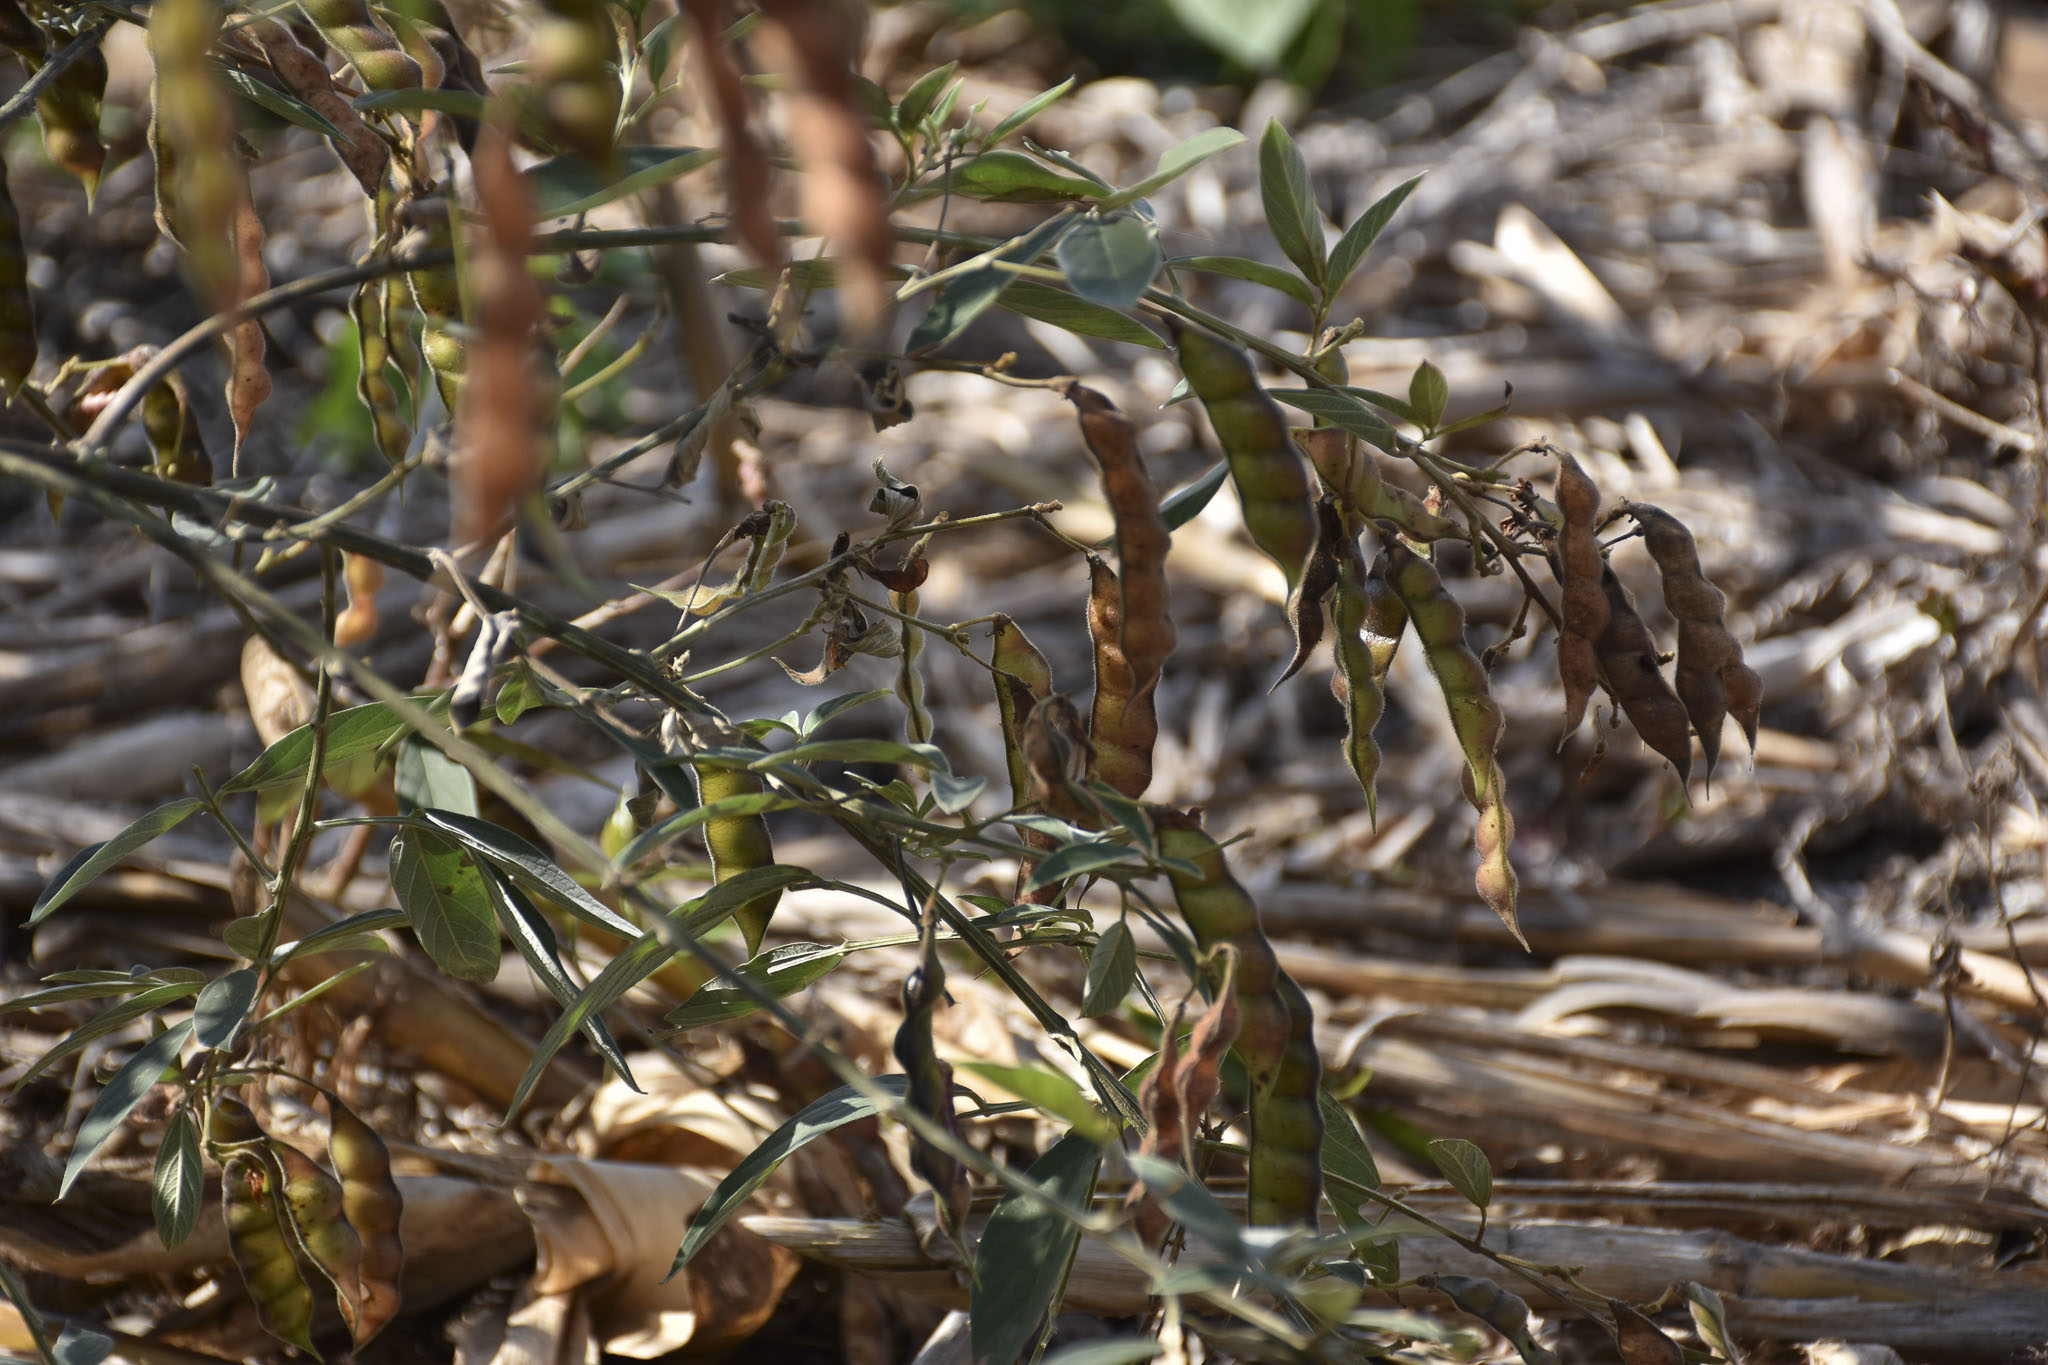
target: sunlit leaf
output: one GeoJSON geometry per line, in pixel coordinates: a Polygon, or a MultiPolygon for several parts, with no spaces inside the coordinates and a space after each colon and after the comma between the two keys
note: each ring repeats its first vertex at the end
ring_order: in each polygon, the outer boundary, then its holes
{"type": "Polygon", "coordinates": [[[1405,182],[1373,204],[1344,232],[1331,252],[1329,263],[1329,289],[1333,295],[1349,278],[1368,250],[1423,177],[1419,175],[1405,182]]]}
{"type": "Polygon", "coordinates": [[[798,943],[779,946],[762,953],[734,969],[734,974],[753,986],[752,990],[724,977],[703,985],[685,1003],[666,1015],[666,1021],[679,1032],[743,1018],[761,1008],[760,995],[779,1000],[804,989],[837,968],[847,955],[844,945],[798,943]]]}
{"type": "Polygon", "coordinates": [[[1138,300],[1156,277],[1163,259],[1154,224],[1135,213],[1110,217],[1091,215],[1079,221],[1060,240],[1055,255],[1070,285],[1078,296],[1112,309],[1126,308],[1138,300]]]}
{"type": "Polygon", "coordinates": [[[1313,285],[1321,287],[1326,277],[1326,259],[1322,224],[1307,163],[1285,128],[1277,121],[1270,121],[1260,143],[1260,181],[1262,201],[1269,229],[1284,253],[1313,285]]]}
{"type": "Polygon", "coordinates": [[[33,926],[53,913],[105,871],[181,822],[202,804],[197,798],[181,798],[148,812],[109,840],[80,850],[52,879],[38,898],[24,927],[33,926]]]}
{"type": "Polygon", "coordinates": [[[92,1157],[114,1133],[173,1062],[194,1029],[190,1020],[174,1026],[139,1049],[105,1085],[80,1128],[59,1184],[58,1201],[62,1200],[92,1157]]]}

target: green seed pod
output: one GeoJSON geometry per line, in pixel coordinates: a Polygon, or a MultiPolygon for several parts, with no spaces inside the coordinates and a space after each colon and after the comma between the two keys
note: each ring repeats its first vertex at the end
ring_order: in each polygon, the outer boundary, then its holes
{"type": "Polygon", "coordinates": [[[1390,536],[1387,543],[1388,581],[1406,609],[1443,696],[1466,763],[1466,795],[1480,815],[1474,839],[1481,857],[1475,883],[1482,897],[1520,939],[1515,913],[1517,883],[1509,855],[1513,822],[1505,800],[1505,781],[1495,753],[1506,722],[1491,694],[1486,669],[1466,641],[1463,609],[1442,583],[1433,565],[1390,536]]]}
{"type": "Polygon", "coordinates": [[[85,187],[89,206],[94,200],[107,153],[98,128],[108,77],[108,66],[102,52],[96,47],[67,67],[36,101],[46,151],[53,163],[77,177],[85,187]]]}
{"type": "MultiPolygon", "coordinates": [[[[908,741],[914,743],[929,742],[934,732],[934,721],[925,702],[925,685],[918,662],[924,647],[924,631],[906,624],[903,632],[902,647],[899,655],[895,691],[905,710],[905,734],[908,741]]],[[[907,615],[916,615],[919,598],[915,591],[890,593],[890,606],[907,615]]]]}
{"type": "Polygon", "coordinates": [[[196,486],[208,486],[212,483],[213,467],[199,435],[182,382],[174,373],[146,394],[142,406],[142,419],[145,433],[154,453],[153,471],[160,478],[196,486]]]}
{"type": "Polygon", "coordinates": [[[1347,731],[1344,747],[1346,759],[1362,787],[1370,817],[1376,826],[1376,779],[1382,756],[1373,733],[1385,710],[1384,675],[1366,635],[1372,612],[1365,567],[1355,537],[1347,534],[1339,548],[1339,576],[1324,604],[1336,667],[1331,680],[1332,691],[1346,711],[1347,731]]]}
{"type": "Polygon", "coordinates": [[[1432,510],[1422,500],[1405,489],[1385,482],[1373,453],[1353,435],[1336,428],[1292,428],[1290,434],[1314,466],[1322,484],[1349,511],[1369,520],[1393,522],[1408,538],[1422,542],[1469,537],[1467,527],[1432,510]]]}
{"type": "Polygon", "coordinates": [[[1226,943],[1236,952],[1236,992],[1240,1019],[1235,1050],[1248,1078],[1251,1140],[1248,1219],[1260,1225],[1314,1224],[1321,1187],[1320,1155],[1323,1125],[1317,1096],[1322,1066],[1312,1036],[1313,1014],[1301,991],[1279,964],[1261,926],[1255,901],[1231,873],[1224,853],[1191,813],[1152,807],[1161,856],[1193,864],[1200,875],[1168,869],[1180,912],[1204,952],[1226,943]]]}
{"type": "MultiPolygon", "coordinates": [[[[419,348],[437,383],[445,407],[452,415],[457,409],[462,377],[468,360],[463,332],[463,308],[459,273],[453,264],[409,272],[406,277],[415,303],[424,320],[419,348]]],[[[421,245],[428,248],[448,248],[454,243],[448,201],[439,197],[409,201],[399,209],[399,219],[425,237],[421,245]]]]}
{"type": "Polygon", "coordinates": [[[380,280],[361,285],[350,299],[349,311],[356,329],[359,364],[357,391],[369,412],[377,445],[387,461],[394,465],[404,462],[413,434],[399,406],[399,398],[387,368],[391,353],[388,341],[389,320],[384,309],[385,294],[380,280]]]}
{"type": "MultiPolygon", "coordinates": [[[[705,822],[703,835],[712,864],[714,881],[722,882],[742,871],[774,864],[772,841],[764,815],[720,816],[705,822]]],[[[707,765],[696,765],[700,801],[708,804],[731,797],[765,790],[758,774],[707,765]]],[[[749,955],[757,953],[781,893],[778,889],[749,900],[733,916],[742,929],[749,955]]]]}
{"type": "Polygon", "coordinates": [[[366,0],[300,0],[300,9],[357,74],[368,91],[421,88],[424,77],[418,62],[406,54],[394,37],[378,22],[366,0]]]}
{"type": "Polygon", "coordinates": [[[343,1320],[355,1337],[360,1317],[362,1243],[345,1216],[343,1188],[324,1168],[294,1147],[273,1138],[268,1147],[282,1177],[282,1199],[288,1225],[304,1253],[332,1283],[343,1320]]]}
{"type": "Polygon", "coordinates": [[[535,30],[530,47],[535,78],[546,94],[546,112],[562,141],[602,169],[613,163],[621,96],[620,80],[614,66],[618,58],[618,36],[602,0],[542,0],[552,17],[535,30]]]}
{"type": "Polygon", "coordinates": [[[207,1146],[218,1157],[223,1151],[265,1141],[266,1136],[249,1106],[234,1095],[215,1092],[211,1099],[206,1118],[207,1146]]]}
{"type": "Polygon", "coordinates": [[[0,399],[10,399],[25,381],[36,363],[38,352],[33,300],[28,283],[28,261],[20,220],[8,191],[4,161],[0,161],[0,399]]]}
{"type": "Polygon", "coordinates": [[[310,1337],[314,1298],[300,1271],[279,1194],[280,1178],[265,1159],[252,1152],[239,1152],[227,1158],[222,1177],[224,1218],[232,1252],[263,1326],[271,1335],[319,1359],[310,1337]]]}
{"type": "Polygon", "coordinates": [[[404,1259],[400,1231],[403,1202],[391,1172],[388,1150],[379,1135],[332,1092],[322,1089],[330,1110],[329,1157],[340,1180],[343,1214],[360,1241],[357,1314],[351,1328],[358,1348],[373,1337],[397,1314],[401,1306],[400,1280],[404,1259]]]}
{"type": "Polygon", "coordinates": [[[1242,351],[1194,327],[1180,329],[1178,348],[1180,367],[1206,410],[1228,462],[1250,538],[1282,571],[1291,595],[1300,582],[1316,542],[1317,524],[1307,470],[1290,436],[1284,415],[1258,382],[1249,359],[1242,351]]]}

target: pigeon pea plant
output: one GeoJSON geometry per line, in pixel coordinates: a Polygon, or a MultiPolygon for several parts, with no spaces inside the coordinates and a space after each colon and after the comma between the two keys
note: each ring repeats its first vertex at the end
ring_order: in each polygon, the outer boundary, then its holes
{"type": "MultiPolygon", "coordinates": [[[[1445,377],[1425,362],[1402,397],[1349,385],[1342,350],[1360,327],[1327,327],[1356,268],[1415,184],[1400,185],[1329,242],[1303,157],[1277,124],[1256,148],[1266,223],[1289,267],[1237,256],[1165,257],[1147,198],[1244,139],[1216,127],[1172,149],[1137,183],[1118,188],[1025,132],[1071,81],[992,121],[947,65],[893,98],[852,74],[841,6],[769,0],[737,19],[709,0],[657,21],[638,3],[548,0],[525,64],[488,77],[440,0],[305,0],[282,11],[193,0],[78,6],[0,0],[0,36],[33,74],[4,117],[36,112],[53,161],[96,186],[102,39],[116,22],[146,26],[155,65],[150,137],[160,217],[212,317],[162,350],[44,364],[9,324],[0,381],[51,428],[52,441],[0,443],[0,471],[132,528],[177,556],[257,627],[244,678],[282,680],[266,750],[245,770],[82,851],[48,883],[30,923],[58,914],[94,878],[195,813],[219,823],[261,883],[224,938],[241,963],[211,979],[189,967],[58,973],[0,1013],[114,1001],[30,1066],[18,1086],[136,1020],[155,1030],[106,1081],[72,1143],[64,1191],[157,1084],[173,1093],[157,1146],[155,1214],[167,1246],[191,1236],[215,1162],[229,1244],[266,1328],[310,1353],[327,1291],[357,1347],[402,1311],[398,1192],[382,1142],[323,1079],[294,1076],[277,1057],[293,1012],[336,983],[285,969],[404,932],[450,977],[488,982],[508,940],[562,1007],[503,1106],[517,1117],[561,1048],[580,1035],[630,1084],[617,1005],[644,980],[681,988],[672,1034],[763,1013],[817,1050],[843,1081],[745,1159],[677,1236],[685,1265],[794,1147],[870,1114],[904,1123],[930,1198],[920,1240],[972,1287],[976,1359],[1009,1360],[1041,1351],[1079,1238],[1099,1239],[1146,1273],[1170,1328],[1248,1349],[1343,1360],[1460,1333],[1413,1313],[1363,1306],[1367,1289],[1430,1288],[1542,1361],[1523,1300],[1489,1280],[1401,1275],[1402,1238],[1479,1239],[1419,1215],[1383,1187],[1355,1124],[1323,1077],[1308,1000],[1277,961],[1254,900],[1198,812],[1148,803],[1160,681],[1174,649],[1166,558],[1172,534],[1231,483],[1248,537],[1284,578],[1297,668],[1328,635],[1349,729],[1342,751],[1372,810],[1386,672],[1411,633],[1442,689],[1476,816],[1477,892],[1514,926],[1513,820],[1497,751],[1505,718],[1433,546],[1463,542],[1479,573],[1512,572],[1558,632],[1571,725],[1602,689],[1684,776],[1695,731],[1711,766],[1725,714],[1754,736],[1760,697],[1683,525],[1655,507],[1625,502],[1602,519],[1598,490],[1566,454],[1548,499],[1529,481],[1453,460],[1439,442],[1504,410],[1449,421],[1445,377]],[[863,374],[877,427],[913,418],[905,377],[932,366],[1025,380],[947,351],[990,309],[1172,356],[1213,428],[1221,459],[1165,498],[1144,469],[1135,419],[1078,382],[1050,381],[1071,403],[1115,523],[1112,554],[1088,556],[1092,697],[1084,712],[1008,616],[945,623],[923,614],[918,588],[954,539],[1049,506],[952,516],[876,465],[875,530],[839,530],[822,564],[786,570],[795,513],[770,499],[738,521],[713,551],[744,550],[729,579],[703,571],[568,621],[508,589],[511,536],[524,529],[577,578],[556,533],[582,524],[581,492],[636,458],[669,447],[668,486],[685,483],[762,390],[834,356],[863,374]],[[746,354],[691,412],[595,465],[553,475],[562,412],[606,323],[564,347],[530,261],[731,240],[756,260],[725,279],[766,296],[746,354]],[[236,467],[268,386],[260,316],[339,291],[357,328],[360,398],[389,471],[340,508],[316,517],[236,467]],[[369,245],[356,265],[271,286],[235,128],[255,110],[324,138],[363,193],[369,245]],[[1027,1008],[1074,1069],[971,1067],[1070,1131],[1020,1172],[966,1140],[960,1081],[931,1036],[950,961],[994,978],[1027,1008]],[[596,842],[563,824],[492,756],[498,730],[541,708],[567,713],[631,759],[638,776],[596,842]],[[784,1003],[866,948],[914,945],[893,1076],[865,1076],[784,1003]],[[716,677],[814,635],[823,653],[796,681],[821,687],[857,654],[896,660],[895,688],[833,696],[805,715],[732,717],[707,695],[716,677]],[[308,925],[293,891],[316,830],[368,824],[388,831],[392,908],[308,925]],[[1005,773],[961,771],[925,705],[921,653],[955,649],[986,669],[1003,726],[1005,773]],[[1159,1021],[1161,1049],[1140,1078],[1107,1065],[1017,965],[1028,954],[1086,954],[1085,1016],[1131,1007],[1159,1021]],[[404,689],[363,663],[387,572],[439,588],[436,673],[404,689]],[[904,933],[868,943],[768,943],[783,891],[832,886],[902,913],[904,933]],[[1675,692],[1597,534],[1624,515],[1642,529],[1680,627],[1675,692]],[[582,216],[718,162],[727,211],[709,224],[596,230],[582,216]],[[1315,344],[1299,354],[1200,309],[1184,290],[1203,274],[1253,282],[1298,304],[1315,344]],[[807,811],[878,861],[901,900],[777,860],[773,816],[807,811]],[[360,518],[412,482],[447,477],[455,515],[447,546],[406,545],[363,531],[360,518]],[[959,197],[1049,207],[1040,223],[1005,240],[898,224],[905,206],[959,197]],[[317,1088],[333,1121],[326,1165],[266,1131],[250,1098],[294,1080],[317,1088]],[[178,366],[213,344],[224,350],[236,451],[218,463],[204,448],[178,366]],[[740,55],[777,73],[805,223],[768,211],[775,170],[740,55]],[[650,112],[686,84],[714,114],[722,145],[698,150],[637,142],[650,112]],[[719,654],[729,621],[783,597],[811,604],[800,629],[765,649],[719,654]],[[264,579],[297,555],[317,557],[326,591],[317,623],[283,608],[264,579]],[[629,650],[592,625],[662,603],[682,613],[666,644],[629,650]],[[1132,925],[1153,933],[1193,991],[1173,1009],[1139,966],[1132,925]],[[840,716],[894,698],[903,739],[835,737],[840,716]],[[962,869],[1006,861],[1022,869],[1009,896],[952,890],[962,869]],[[618,948],[594,978],[574,979],[559,945],[576,932],[618,948]],[[840,337],[817,350],[800,325],[814,295],[837,301],[840,337]],[[554,650],[582,657],[608,681],[574,684],[547,662],[554,650]],[[1205,1182],[1238,1167],[1249,1176],[1243,1215],[1205,1182]],[[678,901],[693,844],[708,858],[708,889],[678,901]],[[141,416],[149,467],[119,458],[125,423],[141,416]],[[1003,1196],[976,1238],[969,1198],[975,1181],[1003,1196]],[[482,815],[486,794],[523,818],[542,843],[482,815]],[[1382,475],[1405,462],[1435,486],[1422,500],[1382,475]],[[1121,907],[1104,928],[1076,902],[1087,888],[1121,907]],[[789,239],[809,233],[827,252],[793,261],[789,239]],[[1561,611],[1528,571],[1534,562],[1561,588],[1561,611]],[[887,782],[853,776],[848,764],[893,766],[887,782]],[[887,320],[922,310],[897,348],[887,320]]],[[[20,220],[0,197],[0,317],[32,316],[20,220]]],[[[1484,1217],[1492,1174],[1471,1143],[1443,1139],[1432,1155],[1484,1217]]],[[[1500,1260],[1502,1270],[1622,1331],[1617,1313],[1558,1273],[1500,1260]]]]}

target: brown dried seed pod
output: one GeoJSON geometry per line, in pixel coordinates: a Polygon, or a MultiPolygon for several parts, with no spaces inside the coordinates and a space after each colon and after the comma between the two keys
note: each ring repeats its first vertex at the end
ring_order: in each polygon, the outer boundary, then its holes
{"type": "Polygon", "coordinates": [[[388,1150],[380,1137],[333,1092],[323,1089],[331,1117],[329,1156],[341,1184],[344,1216],[361,1241],[357,1316],[352,1325],[355,1343],[359,1348],[393,1318],[401,1307],[400,1281],[404,1257],[400,1234],[403,1203],[391,1171],[388,1150]]]}
{"type": "Polygon", "coordinates": [[[389,147],[368,125],[350,100],[338,91],[325,63],[299,43],[285,24],[265,18],[246,23],[240,31],[243,37],[254,43],[289,92],[313,108],[342,134],[341,141],[329,140],[339,158],[367,195],[375,198],[383,184],[391,159],[389,147]]]}
{"type": "MultiPolygon", "coordinates": [[[[1142,1086],[1140,1101],[1152,1125],[1141,1141],[1140,1153],[1168,1161],[1186,1164],[1190,1136],[1198,1131],[1202,1118],[1220,1088],[1222,1060],[1237,1038],[1241,1016],[1236,993],[1236,950],[1232,944],[1218,944],[1213,954],[1222,964],[1211,1003],[1188,1036],[1188,1053],[1183,1061],[1179,1045],[1179,1025],[1185,1002],[1163,1034],[1159,1059],[1142,1086]]],[[[1142,1241],[1155,1247],[1168,1229],[1170,1220],[1141,1184],[1134,1183],[1125,1202],[1142,1241]]]]}
{"type": "Polygon", "coordinates": [[[1684,784],[1689,778],[1691,759],[1690,733],[1686,709],[1662,676],[1653,639],[1611,566],[1603,569],[1602,588],[1611,610],[1608,625],[1594,645],[1603,679],[1646,744],[1673,764],[1684,784]]]}
{"type": "Polygon", "coordinates": [[[1115,575],[1091,556],[1091,592],[1088,619],[1095,646],[1096,687],[1089,732],[1097,751],[1099,776],[1121,794],[1137,798],[1149,783],[1158,728],[1153,698],[1163,666],[1175,643],[1164,563],[1171,543],[1156,493],[1140,459],[1133,425],[1102,394],[1075,384],[1065,392],[1077,410],[1085,442],[1098,465],[1105,496],[1113,514],[1119,566],[1115,575]]]}
{"type": "Polygon", "coordinates": [[[1753,749],[1761,697],[1761,679],[1742,661],[1741,648],[1725,625],[1726,596],[1704,576],[1693,535],[1678,519],[1652,504],[1625,502],[1622,507],[1638,523],[1651,556],[1659,569],[1666,605],[1679,624],[1676,669],[1677,693],[1703,746],[1709,779],[1718,757],[1723,719],[1732,709],[1753,749]]]}
{"type": "Polygon", "coordinates": [[[1603,561],[1595,528],[1599,505],[1598,489],[1570,453],[1558,452],[1557,500],[1563,523],[1558,536],[1555,564],[1562,592],[1562,624],[1558,646],[1559,672],[1566,696],[1565,735],[1577,730],[1598,681],[1598,662],[1594,644],[1607,624],[1610,609],[1600,583],[1603,561]]]}

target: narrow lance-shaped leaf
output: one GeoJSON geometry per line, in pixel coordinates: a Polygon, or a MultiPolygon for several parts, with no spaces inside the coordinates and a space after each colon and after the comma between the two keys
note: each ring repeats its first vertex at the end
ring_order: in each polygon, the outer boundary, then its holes
{"type": "Polygon", "coordinates": [[[1372,205],[1344,232],[1331,252],[1329,262],[1329,290],[1333,295],[1346,283],[1370,248],[1422,178],[1419,174],[1400,185],[1372,205]]]}
{"type": "Polygon", "coordinates": [[[1261,195],[1267,223],[1282,250],[1312,284],[1322,289],[1328,276],[1321,216],[1316,204],[1311,176],[1305,160],[1287,130],[1277,121],[1271,121],[1262,136],[1259,154],[1261,195]]]}
{"type": "Polygon", "coordinates": [[[203,804],[197,798],[181,798],[153,810],[136,820],[110,840],[89,846],[78,853],[53,877],[34,905],[25,927],[35,925],[60,908],[100,875],[126,857],[176,826],[203,804]]]}
{"type": "Polygon", "coordinates": [[[191,1236],[204,1200],[204,1170],[200,1154],[197,1123],[190,1109],[180,1109],[172,1118],[161,1140],[152,1179],[152,1214],[161,1240],[166,1250],[175,1250],[191,1236]]]}
{"type": "MultiPolygon", "coordinates": [[[[1005,1197],[992,1213],[976,1250],[970,1325],[971,1351],[976,1362],[1011,1362],[1025,1357],[1037,1337],[1068,1274],[1080,1229],[1042,1201],[1015,1192],[1005,1197]]],[[[1094,1190],[1102,1151],[1089,1137],[1076,1131],[1057,1141],[1031,1165],[1027,1176],[1071,1206],[1085,1208],[1094,1190]]]]}
{"type": "Polygon", "coordinates": [[[138,1050],[105,1085],[81,1126],[61,1178],[57,1198],[61,1202],[97,1150],[102,1147],[177,1058],[180,1050],[190,1037],[194,1028],[190,1020],[171,1027],[138,1050]]]}

